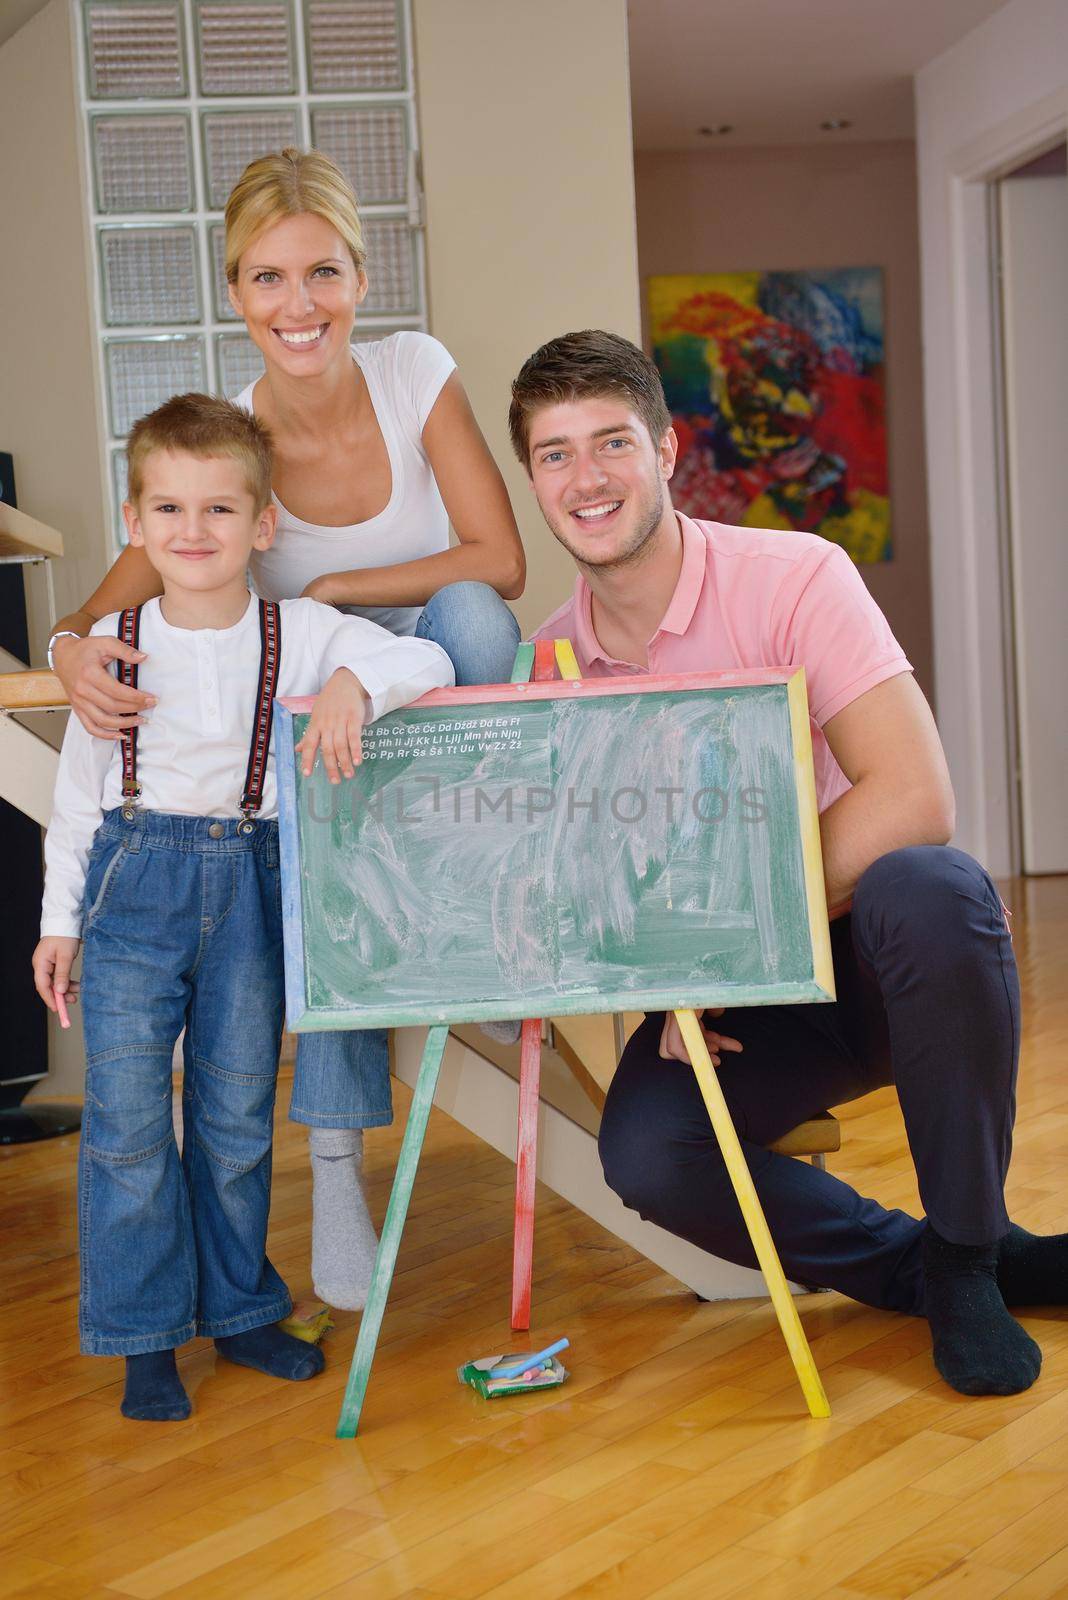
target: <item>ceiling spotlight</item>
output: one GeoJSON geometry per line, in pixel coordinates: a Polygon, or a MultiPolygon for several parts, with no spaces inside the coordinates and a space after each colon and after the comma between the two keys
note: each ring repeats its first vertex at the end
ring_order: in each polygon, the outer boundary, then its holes
{"type": "Polygon", "coordinates": [[[720,136],[728,134],[733,131],[733,125],[724,123],[716,126],[702,126],[698,128],[697,133],[703,136],[720,136]]]}
{"type": "Polygon", "coordinates": [[[821,122],[820,127],[822,131],[841,131],[849,128],[853,125],[850,120],[842,118],[830,118],[821,122]]]}

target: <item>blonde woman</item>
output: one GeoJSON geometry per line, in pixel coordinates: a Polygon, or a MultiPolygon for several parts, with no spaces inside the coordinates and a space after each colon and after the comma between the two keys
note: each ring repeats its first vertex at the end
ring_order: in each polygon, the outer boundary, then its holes
{"type": "MultiPolygon", "coordinates": [[[[252,578],[260,595],[278,600],[306,595],[368,617],[395,632],[431,638],[449,652],[459,684],[507,680],[520,630],[505,601],[521,594],[525,575],[523,552],[505,486],[475,420],[452,359],[437,340],[416,331],[350,346],[354,321],[369,286],[356,197],[336,165],[321,153],[287,149],[252,162],[236,185],[226,207],[226,262],[230,298],[265,360],[265,374],[235,399],[269,427],[274,443],[273,493],[279,521],[274,548],[254,554],[252,578]],[[449,547],[450,521],[459,543],[449,547]]],[[[393,1111],[384,1032],[304,1034],[298,1044],[290,1117],[309,1126],[314,1180],[313,1279],[317,1294],[334,1306],[358,1309],[365,1299],[376,1242],[362,1194],[362,1129],[389,1123],[393,1111]]],[[[84,727],[98,738],[113,739],[151,713],[151,698],[117,683],[110,664],[136,654],[118,640],[86,637],[95,620],[158,595],[160,582],[140,549],[126,548],[80,611],[61,619],[50,642],[50,658],[84,727]]],[[[321,753],[328,772],[352,776],[352,754],[344,734],[325,734],[321,753]]],[[[345,728],[345,685],[332,685],[327,727],[345,728]]]]}

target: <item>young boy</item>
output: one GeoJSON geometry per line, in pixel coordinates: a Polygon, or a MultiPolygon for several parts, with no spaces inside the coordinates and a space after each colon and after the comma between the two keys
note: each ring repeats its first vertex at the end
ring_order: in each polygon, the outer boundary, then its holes
{"type": "Polygon", "coordinates": [[[131,544],[143,546],[162,583],[163,597],[95,624],[93,634],[120,633],[141,652],[137,685],[157,698],[150,713],[116,743],[90,737],[73,716],[65,733],[48,836],[42,936],[33,960],[38,993],[60,1016],[78,991],[69,974],[81,940],[87,1077],[79,1168],[82,1350],[126,1357],[125,1416],[176,1421],[191,1411],[175,1362],[175,1348],[196,1335],[211,1336],[225,1358],[280,1377],[304,1380],[323,1368],[322,1353],[275,1326],[292,1308],[285,1285],[266,1256],[273,1108],[283,1009],[282,932],[271,714],[274,696],[321,693],[300,750],[306,774],[320,748],[332,782],[354,771],[364,723],[454,679],[446,652],[305,598],[271,605],[251,597],[245,576],[250,552],[269,547],[275,532],[269,435],[255,418],[225,401],[191,393],[173,398],[134,426],[128,444],[130,500],[123,510],[131,544]],[[184,1025],[183,1149],[179,1160],[171,1115],[171,1050],[184,1025]]]}

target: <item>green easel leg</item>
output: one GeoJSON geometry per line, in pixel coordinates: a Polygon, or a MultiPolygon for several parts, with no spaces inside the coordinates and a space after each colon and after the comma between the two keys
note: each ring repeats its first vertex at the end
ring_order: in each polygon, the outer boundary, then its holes
{"type": "Polygon", "coordinates": [[[397,1257],[448,1033],[447,1027],[441,1026],[429,1029],[402,1145],[385,1221],[377,1252],[370,1292],[362,1317],[336,1432],[337,1438],[352,1438],[356,1435],[397,1257]]]}

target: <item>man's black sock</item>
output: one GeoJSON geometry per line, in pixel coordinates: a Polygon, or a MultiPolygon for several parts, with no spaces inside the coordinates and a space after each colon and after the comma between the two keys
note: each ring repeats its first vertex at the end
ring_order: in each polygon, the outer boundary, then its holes
{"type": "Polygon", "coordinates": [[[1006,1305],[1068,1305],[1068,1234],[1036,1236],[1015,1225],[1010,1225],[1010,1231],[998,1244],[997,1281],[1006,1305]]]}
{"type": "Polygon", "coordinates": [[[997,1281],[998,1243],[977,1246],[953,1244],[941,1238],[928,1222],[923,1238],[925,1308],[931,1331],[934,1360],[939,1373],[951,1387],[964,1394],[1012,1394],[1028,1389],[1038,1377],[1042,1359],[1039,1347],[1007,1311],[997,1281]]]}
{"type": "Polygon", "coordinates": [[[126,1380],[124,1397],[120,1408],[123,1415],[134,1420],[174,1421],[187,1419],[191,1412],[191,1404],[177,1372],[174,1348],[162,1351],[136,1355],[126,1357],[126,1380]]]}

